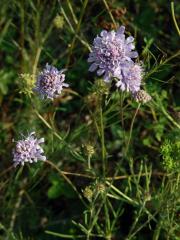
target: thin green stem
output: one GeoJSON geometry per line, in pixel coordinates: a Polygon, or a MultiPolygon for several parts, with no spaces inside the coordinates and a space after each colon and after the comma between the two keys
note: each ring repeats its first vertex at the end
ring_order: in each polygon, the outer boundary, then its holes
{"type": "MultiPolygon", "coordinates": [[[[121,90],[120,97],[120,108],[121,106],[120,113],[121,121],[122,129],[124,129],[124,125],[123,112],[123,108],[124,96],[122,91],[121,90]]],[[[124,132],[123,130],[123,134],[124,136],[124,132]]]]}
{"type": "Polygon", "coordinates": [[[25,12],[24,1],[21,1],[20,6],[20,10],[21,22],[20,29],[21,27],[20,34],[20,45],[21,61],[21,70],[22,72],[24,71],[23,67],[24,69],[24,50],[25,34],[25,12]]]}
{"type": "MultiPolygon", "coordinates": [[[[120,180],[136,177],[144,177],[148,174],[146,173],[142,173],[141,175],[137,174],[129,175],[125,175],[113,177],[107,177],[104,179],[109,181],[112,180],[120,180]]],[[[84,178],[92,179],[96,179],[98,177],[94,176],[91,176],[86,174],[80,173],[76,173],[72,172],[62,171],[62,173],[66,175],[70,175],[84,178]]],[[[152,172],[152,174],[150,175],[159,177],[164,176],[169,176],[171,175],[166,173],[160,172],[152,172]]]]}
{"type": "Polygon", "coordinates": [[[43,47],[43,45],[47,39],[52,30],[53,26],[52,24],[48,29],[46,33],[45,32],[43,39],[42,37],[41,42],[39,38],[38,36],[37,38],[39,43],[40,41],[40,46],[38,46],[34,61],[32,73],[34,77],[36,74],[37,67],[40,57],[43,47]]]}
{"type": "Polygon", "coordinates": [[[137,233],[138,232],[148,224],[158,213],[158,211],[157,211],[150,217],[149,217],[147,221],[146,221],[142,224],[140,226],[135,232],[131,234],[130,239],[129,237],[124,240],[128,240],[133,239],[133,238],[137,233]]]}
{"type": "Polygon", "coordinates": [[[138,202],[137,202],[126,195],[118,189],[111,183],[107,181],[106,180],[106,184],[118,194],[128,201],[129,202],[133,204],[138,205],[138,202]]]}
{"type": "Polygon", "coordinates": [[[43,118],[41,114],[38,114],[40,113],[36,110],[34,110],[39,119],[51,130],[52,130],[54,135],[60,140],[63,141],[63,139],[60,135],[55,132],[54,131],[50,124],[43,118]]]}
{"type": "Polygon", "coordinates": [[[56,132],[55,131],[52,127],[39,113],[35,108],[34,110],[39,119],[46,125],[59,140],[63,142],[63,144],[67,147],[71,154],[79,160],[85,161],[85,160],[78,152],[73,149],[71,145],[70,145],[56,132]]]}
{"type": "Polygon", "coordinates": [[[132,225],[128,234],[127,239],[130,239],[131,238],[131,234],[132,234],[140,218],[143,210],[145,206],[146,202],[145,201],[136,215],[136,217],[132,225]]]}
{"type": "Polygon", "coordinates": [[[164,65],[169,62],[173,59],[179,56],[180,54],[180,50],[178,51],[174,54],[168,58],[166,60],[162,61],[157,65],[150,71],[146,74],[145,79],[148,79],[153,73],[158,72],[159,69],[164,65]]]}
{"type": "Polygon", "coordinates": [[[169,120],[179,129],[180,129],[180,125],[175,121],[174,120],[167,112],[163,106],[164,105],[161,105],[161,109],[163,113],[167,118],[169,120]]]}
{"type": "Polygon", "coordinates": [[[88,169],[91,169],[91,156],[88,156],[88,169]]]}
{"type": "Polygon", "coordinates": [[[66,67],[68,67],[70,60],[72,52],[73,49],[75,44],[76,38],[76,36],[79,32],[82,21],[85,11],[86,7],[88,3],[88,0],[85,0],[82,7],[80,18],[77,25],[76,32],[75,30],[75,35],[70,46],[70,48],[67,62],[66,67]]]}
{"type": "Polygon", "coordinates": [[[73,8],[70,1],[68,0],[67,0],[67,4],[69,8],[72,15],[74,21],[77,26],[78,22],[78,21],[75,14],[73,10],[73,8]]]}
{"type": "Polygon", "coordinates": [[[115,20],[112,14],[110,9],[106,0],[103,0],[103,2],[106,8],[113,23],[117,30],[117,25],[115,20]]]}
{"type": "MultiPolygon", "coordinates": [[[[126,175],[111,177],[107,177],[106,180],[121,180],[130,178],[134,177],[138,177],[139,175],[140,174],[134,174],[132,175],[126,175]]],[[[163,176],[168,176],[171,174],[167,174],[162,172],[153,172],[152,175],[155,176],[160,176],[158,177],[163,176]]],[[[143,177],[147,175],[147,173],[142,173],[140,176],[141,177],[143,177]]]]}
{"type": "Polygon", "coordinates": [[[102,154],[102,158],[103,174],[105,178],[106,170],[106,164],[107,166],[106,159],[106,151],[104,137],[104,125],[103,116],[102,107],[100,107],[100,124],[101,128],[100,126],[101,134],[101,144],[102,154]]]}
{"type": "Polygon", "coordinates": [[[62,238],[65,239],[63,238],[67,239],[71,239],[84,238],[84,235],[71,235],[58,233],[46,230],[45,233],[48,234],[59,237],[61,237],[62,240],[62,238]]]}
{"type": "Polygon", "coordinates": [[[32,71],[33,76],[35,76],[37,68],[37,67],[39,60],[42,49],[42,47],[39,47],[37,50],[34,62],[33,67],[33,73],[32,71]]]}
{"type": "Polygon", "coordinates": [[[133,125],[134,127],[134,122],[138,112],[141,105],[142,104],[139,104],[136,110],[132,120],[131,122],[129,136],[128,141],[126,146],[125,155],[127,154],[129,147],[132,135],[133,125]]]}
{"type": "MultiPolygon", "coordinates": [[[[132,131],[134,122],[138,111],[140,107],[140,106],[139,104],[138,108],[137,108],[131,123],[130,132],[129,139],[128,140],[128,144],[127,145],[125,154],[127,154],[127,153],[129,146],[129,145],[131,138],[132,131]]],[[[112,181],[109,183],[109,191],[111,187],[112,184],[113,186],[113,181],[116,180],[117,176],[118,178],[121,176],[118,177],[117,174],[118,176],[119,168],[119,164],[118,164],[113,177],[108,180],[112,181]]],[[[123,155],[124,157],[124,152],[123,155]]]]}
{"type": "Polygon", "coordinates": [[[175,26],[179,36],[180,36],[180,30],[175,17],[174,4],[174,2],[171,2],[171,10],[172,16],[174,23],[175,26]]]}
{"type": "Polygon", "coordinates": [[[160,108],[160,109],[165,116],[166,116],[168,120],[172,123],[179,129],[180,129],[180,125],[170,116],[164,107],[157,93],[156,95],[156,101],[153,101],[154,105],[158,108],[160,108]],[[157,102],[158,100],[158,104],[157,102]]]}
{"type": "Polygon", "coordinates": [[[64,18],[69,26],[69,30],[74,34],[75,34],[75,37],[80,41],[82,45],[86,47],[90,52],[91,50],[91,48],[89,44],[84,37],[84,36],[82,37],[86,40],[81,39],[83,38],[81,37],[77,34],[76,33],[76,32],[68,18],[68,16],[67,16],[65,11],[64,10],[62,6],[61,7],[61,12],[64,18]]]}

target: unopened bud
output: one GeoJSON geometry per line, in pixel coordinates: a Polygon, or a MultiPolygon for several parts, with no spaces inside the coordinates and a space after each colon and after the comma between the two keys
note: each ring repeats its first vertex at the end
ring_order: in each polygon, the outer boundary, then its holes
{"type": "Polygon", "coordinates": [[[83,191],[83,196],[90,201],[91,201],[93,194],[93,192],[91,188],[89,187],[91,186],[86,186],[84,190],[83,191]]]}
{"type": "Polygon", "coordinates": [[[62,29],[64,25],[64,20],[63,16],[58,15],[54,18],[53,22],[56,28],[58,29],[62,29]]]}

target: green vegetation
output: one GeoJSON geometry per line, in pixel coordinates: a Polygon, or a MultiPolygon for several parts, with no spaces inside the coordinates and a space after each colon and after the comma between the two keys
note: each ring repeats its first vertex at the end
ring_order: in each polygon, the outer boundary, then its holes
{"type": "Polygon", "coordinates": [[[180,5],[177,1],[172,3],[162,0],[111,0],[9,0],[1,0],[0,9],[0,207],[0,240],[54,240],[77,239],[94,240],[98,239],[115,240],[180,240],[180,107],[179,32],[180,5]],[[138,62],[144,61],[145,73],[142,88],[150,94],[152,100],[145,104],[136,103],[130,93],[117,90],[114,83],[108,85],[94,73],[88,72],[89,65],[87,60],[94,38],[104,29],[108,30],[116,29],[123,24],[126,28],[126,35],[134,35],[139,56],[138,62]],[[66,68],[66,81],[70,86],[64,90],[60,96],[53,101],[40,99],[33,89],[38,73],[43,69],[46,62],[60,69],[66,68]],[[14,167],[12,151],[18,139],[35,130],[38,138],[45,137],[45,142],[43,147],[48,161],[14,167]]]}

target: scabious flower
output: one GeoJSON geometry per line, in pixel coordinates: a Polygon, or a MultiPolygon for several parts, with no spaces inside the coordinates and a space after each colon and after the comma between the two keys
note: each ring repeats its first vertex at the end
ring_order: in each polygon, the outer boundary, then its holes
{"type": "Polygon", "coordinates": [[[138,92],[134,93],[134,95],[133,96],[136,102],[144,104],[150,101],[152,98],[147,92],[143,90],[139,90],[138,92]]]}
{"type": "Polygon", "coordinates": [[[132,93],[134,93],[140,90],[140,87],[143,75],[143,69],[141,65],[135,63],[130,63],[126,65],[125,65],[121,71],[121,72],[118,77],[118,82],[117,80],[116,86],[118,87],[123,91],[129,91],[132,93]]]}
{"type": "Polygon", "coordinates": [[[40,145],[41,144],[44,142],[44,138],[37,139],[35,136],[35,132],[31,132],[27,137],[21,140],[17,141],[15,148],[13,151],[13,158],[14,166],[16,166],[19,164],[23,165],[27,162],[31,163],[36,162],[39,160],[45,161],[46,159],[46,158],[43,154],[45,153],[40,145]]]}
{"type": "Polygon", "coordinates": [[[38,92],[41,96],[43,98],[48,98],[52,100],[60,95],[63,89],[63,87],[67,87],[70,86],[66,83],[64,83],[65,78],[65,74],[62,72],[66,71],[64,69],[60,71],[56,68],[48,64],[47,63],[45,68],[39,75],[36,82],[36,86],[34,90],[38,92]]]}
{"type": "Polygon", "coordinates": [[[128,63],[133,63],[132,58],[136,58],[139,54],[135,51],[133,51],[135,47],[134,44],[134,39],[131,35],[127,38],[125,38],[125,33],[124,35],[125,28],[126,27],[122,26],[116,31],[118,32],[112,31],[108,32],[104,30],[100,33],[100,36],[97,36],[94,40],[93,44],[92,51],[89,55],[88,62],[92,63],[92,64],[88,70],[92,72],[97,70],[97,75],[99,76],[103,75],[104,80],[106,81],[110,81],[111,77],[117,77],[122,74],[121,73],[121,69],[128,63]]]}

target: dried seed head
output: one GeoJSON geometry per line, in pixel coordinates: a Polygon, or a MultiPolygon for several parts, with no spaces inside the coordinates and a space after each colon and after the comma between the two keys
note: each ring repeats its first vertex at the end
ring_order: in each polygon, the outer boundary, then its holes
{"type": "Polygon", "coordinates": [[[86,152],[87,156],[91,158],[92,156],[93,154],[94,156],[95,151],[94,146],[90,144],[86,144],[84,145],[85,149],[85,154],[86,152]]]}
{"type": "Polygon", "coordinates": [[[98,98],[99,99],[97,94],[94,92],[91,93],[87,95],[86,94],[85,101],[88,105],[88,107],[93,108],[93,109],[97,106],[98,102],[98,98]]]}
{"type": "Polygon", "coordinates": [[[144,104],[150,101],[152,98],[147,92],[143,90],[140,90],[133,95],[133,96],[136,102],[144,104]]]}
{"type": "Polygon", "coordinates": [[[98,183],[96,186],[98,192],[102,193],[105,192],[105,188],[106,188],[104,184],[102,183],[98,183]]]}
{"type": "Polygon", "coordinates": [[[150,201],[151,200],[151,196],[150,192],[145,192],[144,197],[146,201],[150,201]]]}

